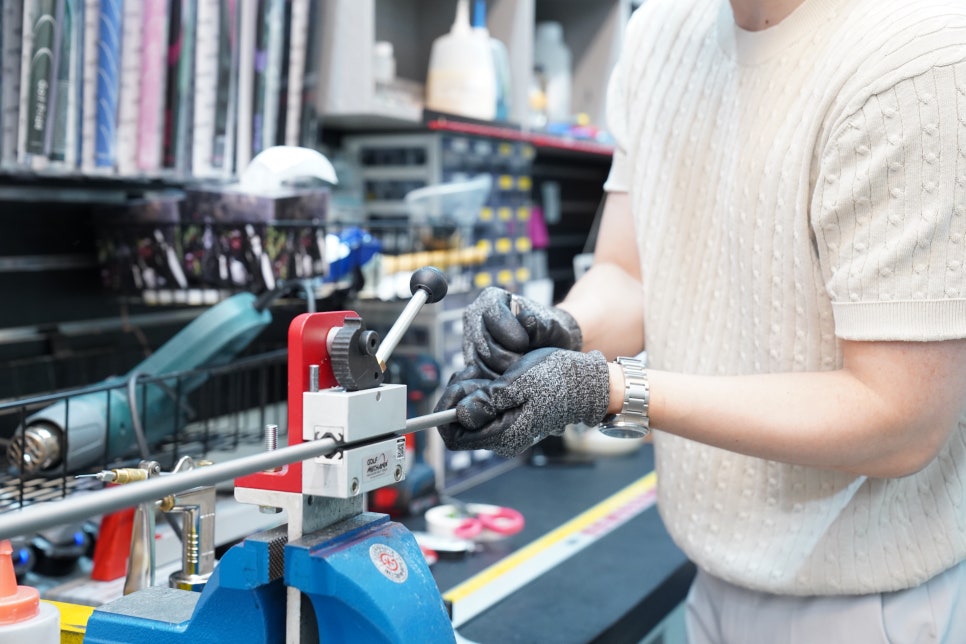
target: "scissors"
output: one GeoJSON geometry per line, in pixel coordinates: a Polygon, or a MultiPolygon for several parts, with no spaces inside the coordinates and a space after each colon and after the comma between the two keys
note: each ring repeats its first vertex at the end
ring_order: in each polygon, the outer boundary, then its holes
{"type": "Polygon", "coordinates": [[[455,500],[452,504],[455,509],[454,518],[463,518],[453,529],[453,536],[464,539],[473,539],[479,536],[486,530],[501,536],[509,536],[520,532],[524,526],[524,516],[518,511],[508,507],[497,506],[487,507],[487,511],[477,512],[471,510],[467,504],[455,500]]]}

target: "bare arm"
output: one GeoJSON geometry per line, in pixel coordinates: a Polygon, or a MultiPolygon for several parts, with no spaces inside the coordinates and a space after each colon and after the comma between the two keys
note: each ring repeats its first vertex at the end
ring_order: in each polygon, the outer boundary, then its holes
{"type": "Polygon", "coordinates": [[[628,195],[624,193],[608,193],[596,242],[594,263],[591,269],[580,278],[559,306],[574,317],[581,328],[584,350],[599,350],[611,360],[619,355],[637,355],[644,347],[643,298],[641,288],[640,265],[628,195]]]}
{"type": "MultiPolygon", "coordinates": [[[[966,406],[966,339],[940,342],[844,342],[844,368],[827,372],[768,374],[730,377],[696,376],[650,370],[652,425],[670,433],[739,453],[784,462],[877,477],[897,477],[912,474],[926,466],[936,456],[958,424],[966,406]]],[[[611,412],[618,411],[623,394],[623,379],[620,370],[611,369],[611,412]]]]}

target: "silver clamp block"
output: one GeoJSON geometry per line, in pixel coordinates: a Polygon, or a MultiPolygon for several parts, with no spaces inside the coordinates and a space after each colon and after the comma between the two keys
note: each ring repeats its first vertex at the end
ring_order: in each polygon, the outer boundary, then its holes
{"type": "Polygon", "coordinates": [[[307,441],[330,437],[346,443],[372,442],[313,459],[303,464],[302,494],[346,499],[401,481],[405,475],[405,437],[393,435],[406,432],[406,386],[389,384],[380,387],[349,392],[341,388],[303,393],[303,439],[307,441]]]}

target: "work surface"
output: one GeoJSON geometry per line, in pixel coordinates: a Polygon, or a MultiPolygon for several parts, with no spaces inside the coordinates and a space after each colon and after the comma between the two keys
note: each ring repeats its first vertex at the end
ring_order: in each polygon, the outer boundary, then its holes
{"type": "MultiPolygon", "coordinates": [[[[442,559],[431,568],[444,597],[453,602],[453,620],[463,638],[483,644],[513,642],[535,643],[638,642],[683,599],[695,570],[667,535],[654,504],[653,450],[649,443],[631,455],[598,457],[588,465],[553,464],[541,467],[523,464],[456,495],[461,501],[511,506],[524,514],[527,524],[522,532],[503,541],[484,544],[481,550],[461,559],[442,559]]],[[[413,530],[422,530],[426,524],[419,518],[404,522],[413,530]]]]}

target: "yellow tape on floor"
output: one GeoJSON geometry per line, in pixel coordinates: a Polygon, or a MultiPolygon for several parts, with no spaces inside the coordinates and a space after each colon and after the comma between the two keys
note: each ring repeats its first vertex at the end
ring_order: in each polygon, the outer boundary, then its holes
{"type": "MultiPolygon", "coordinates": [[[[457,620],[459,602],[485,589],[510,573],[518,570],[553,548],[562,541],[597,524],[602,524],[602,529],[594,531],[593,541],[652,505],[654,501],[657,478],[655,472],[645,476],[521,549],[444,593],[443,597],[454,604],[454,621],[464,622],[471,617],[457,620]]],[[[562,559],[587,545],[582,544],[561,556],[562,559]]]]}

